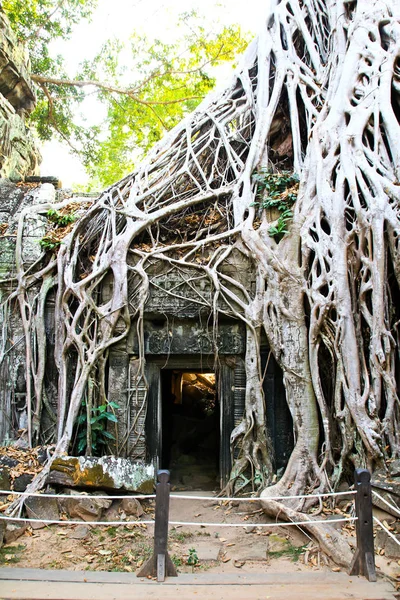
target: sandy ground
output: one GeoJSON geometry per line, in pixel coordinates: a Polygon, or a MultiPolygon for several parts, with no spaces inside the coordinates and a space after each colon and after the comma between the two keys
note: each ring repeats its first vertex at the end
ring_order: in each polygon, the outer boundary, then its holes
{"type": "MultiPolygon", "coordinates": [[[[192,499],[188,500],[171,498],[170,521],[196,522],[194,526],[170,526],[169,539],[169,553],[179,573],[214,573],[218,574],[251,573],[329,573],[342,571],[320,552],[314,542],[298,527],[274,527],[257,502],[247,503],[241,501],[227,502],[192,499]],[[238,527],[226,527],[217,524],[238,524],[238,527]],[[201,522],[216,523],[212,526],[202,526],[201,522]]],[[[153,546],[153,526],[138,522],[119,525],[91,525],[82,521],[82,525],[51,525],[38,530],[28,529],[22,537],[0,550],[0,567],[52,569],[74,571],[99,571],[136,573],[151,554],[153,546]]],[[[384,555],[376,558],[388,575],[395,576],[400,569],[396,561],[386,560],[384,555]]],[[[145,513],[141,519],[154,519],[154,502],[150,500],[142,503],[145,513]]],[[[354,527],[346,525],[345,531],[351,543],[355,546],[354,527]]]]}

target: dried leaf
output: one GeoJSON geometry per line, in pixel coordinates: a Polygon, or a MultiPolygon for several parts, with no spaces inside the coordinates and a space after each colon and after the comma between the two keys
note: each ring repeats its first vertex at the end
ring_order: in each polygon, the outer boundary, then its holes
{"type": "Polygon", "coordinates": [[[234,559],[233,564],[236,568],[241,568],[245,563],[245,561],[235,560],[234,559]]]}

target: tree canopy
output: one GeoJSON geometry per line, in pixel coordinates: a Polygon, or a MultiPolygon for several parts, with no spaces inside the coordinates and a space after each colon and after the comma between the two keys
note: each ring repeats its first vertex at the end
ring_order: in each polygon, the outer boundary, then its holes
{"type": "Polygon", "coordinates": [[[31,56],[32,78],[37,87],[38,104],[31,118],[41,140],[48,140],[56,136],[68,144],[72,151],[79,154],[95,185],[104,187],[129,172],[146,151],[170,129],[180,121],[184,114],[194,109],[215,84],[213,68],[227,61],[233,61],[237,53],[242,51],[248,42],[237,25],[210,29],[194,12],[182,14],[178,28],[179,34],[173,43],[150,39],[135,30],[126,44],[114,39],[106,40],[94,57],[83,58],[76,73],[71,74],[65,57],[54,53],[52,41],[70,37],[74,26],[83,19],[90,19],[98,0],[68,0],[61,2],[50,0],[4,0],[3,8],[20,40],[27,44],[31,56]],[[85,122],[81,107],[87,98],[94,95],[102,107],[96,124],[85,122]]]}

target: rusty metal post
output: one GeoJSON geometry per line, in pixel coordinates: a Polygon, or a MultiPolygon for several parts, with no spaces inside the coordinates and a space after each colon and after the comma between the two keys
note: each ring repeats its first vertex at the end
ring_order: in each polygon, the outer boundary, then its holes
{"type": "Polygon", "coordinates": [[[168,553],[167,547],[168,541],[169,503],[170,499],[170,486],[169,482],[170,474],[169,470],[158,470],[158,482],[156,486],[155,527],[154,525],[154,548],[152,557],[145,563],[137,575],[138,577],[157,576],[157,582],[163,582],[166,576],[176,577],[177,573],[176,569],[168,553]]]}
{"type": "Polygon", "coordinates": [[[370,485],[371,476],[368,470],[364,469],[355,469],[355,489],[357,493],[355,499],[356,517],[357,515],[356,528],[357,547],[349,573],[351,575],[363,575],[371,582],[377,581],[375,569],[374,548],[373,525],[371,483],[370,485]]]}

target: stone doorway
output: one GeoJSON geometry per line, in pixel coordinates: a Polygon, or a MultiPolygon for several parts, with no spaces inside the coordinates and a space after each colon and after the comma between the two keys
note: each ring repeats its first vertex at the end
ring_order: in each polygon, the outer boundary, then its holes
{"type": "Polygon", "coordinates": [[[192,371],[171,369],[161,369],[161,467],[171,470],[171,483],[178,489],[187,489],[216,490],[219,486],[220,411],[215,372],[192,371]]]}

